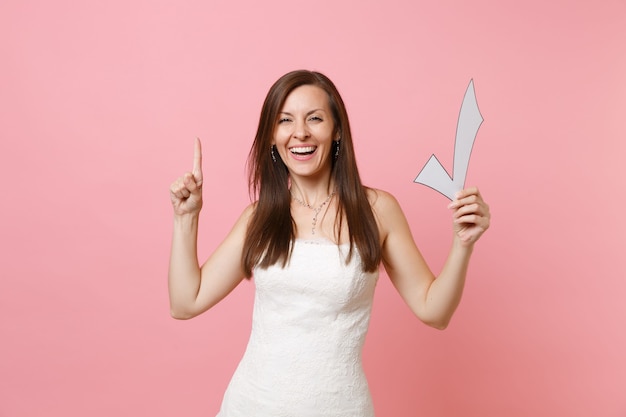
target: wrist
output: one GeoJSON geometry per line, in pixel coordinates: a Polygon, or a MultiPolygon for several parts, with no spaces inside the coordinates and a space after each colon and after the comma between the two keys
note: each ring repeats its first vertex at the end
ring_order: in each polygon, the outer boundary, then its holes
{"type": "Polygon", "coordinates": [[[453,245],[453,248],[462,252],[466,252],[469,256],[472,252],[474,247],[475,241],[468,240],[464,240],[460,237],[459,237],[457,233],[454,233],[452,247],[453,245]]]}
{"type": "Polygon", "coordinates": [[[193,227],[197,227],[199,220],[199,212],[193,212],[189,213],[175,213],[173,217],[175,227],[180,227],[186,229],[193,227]]]}

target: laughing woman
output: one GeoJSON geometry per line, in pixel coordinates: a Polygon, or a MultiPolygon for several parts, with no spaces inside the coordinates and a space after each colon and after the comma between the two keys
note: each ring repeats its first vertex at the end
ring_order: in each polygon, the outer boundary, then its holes
{"type": "Polygon", "coordinates": [[[201,144],[196,140],[193,170],[175,181],[169,190],[175,214],[169,273],[170,314],[176,319],[189,319],[209,309],[225,297],[245,278],[253,278],[256,286],[252,330],[246,351],[224,395],[219,417],[249,417],[312,416],[371,417],[375,414],[361,361],[361,353],[368,325],[379,268],[382,263],[396,290],[419,319],[428,325],[440,329],[447,326],[461,299],[469,261],[475,243],[490,225],[489,209],[476,188],[462,190],[449,206],[453,211],[453,242],[446,262],[438,277],[432,273],[415,244],[406,219],[396,199],[387,192],[363,186],[358,173],[350,127],[344,103],[332,82],[321,73],[309,71],[294,71],[283,76],[270,88],[262,108],[258,129],[249,157],[250,185],[257,200],[246,208],[226,238],[200,267],[197,258],[198,219],[202,206],[201,144]]]}

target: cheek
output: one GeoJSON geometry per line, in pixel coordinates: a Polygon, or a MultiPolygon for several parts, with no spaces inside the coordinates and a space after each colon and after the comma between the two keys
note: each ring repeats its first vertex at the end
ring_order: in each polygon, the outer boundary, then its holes
{"type": "Polygon", "coordinates": [[[285,128],[279,128],[281,127],[277,128],[273,135],[273,139],[274,143],[283,143],[287,141],[290,135],[288,130],[285,128]]]}

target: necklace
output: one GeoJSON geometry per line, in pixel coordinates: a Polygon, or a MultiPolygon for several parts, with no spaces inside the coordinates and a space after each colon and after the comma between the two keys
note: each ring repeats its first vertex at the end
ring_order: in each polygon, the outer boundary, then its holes
{"type": "Polygon", "coordinates": [[[333,191],[320,206],[316,208],[310,205],[299,199],[292,194],[292,198],[301,205],[310,209],[314,211],[314,216],[312,222],[312,228],[311,232],[314,236],[315,232],[315,228],[317,223],[318,216],[323,207],[328,204],[331,199],[335,194],[337,192],[333,191]]]}

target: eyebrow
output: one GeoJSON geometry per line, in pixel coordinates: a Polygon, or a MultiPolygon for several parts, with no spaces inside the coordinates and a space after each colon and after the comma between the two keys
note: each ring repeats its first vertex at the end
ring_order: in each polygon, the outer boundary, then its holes
{"type": "MultiPolygon", "coordinates": [[[[324,112],[325,114],[325,110],[321,108],[316,108],[318,109],[314,109],[306,113],[307,117],[308,116],[316,112],[324,112]]],[[[278,113],[282,115],[294,116],[291,113],[282,111],[278,113]]]]}

